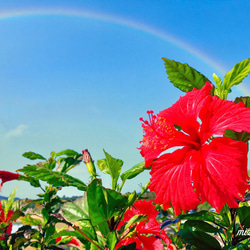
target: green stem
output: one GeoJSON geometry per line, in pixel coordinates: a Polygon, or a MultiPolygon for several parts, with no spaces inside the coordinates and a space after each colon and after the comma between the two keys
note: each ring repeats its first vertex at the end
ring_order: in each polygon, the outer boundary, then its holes
{"type": "Polygon", "coordinates": [[[149,180],[143,188],[142,187],[142,192],[141,193],[138,197],[137,200],[139,200],[142,196],[148,189],[148,187],[150,183],[150,182],[149,180]]]}
{"type": "Polygon", "coordinates": [[[121,192],[122,189],[124,184],[125,184],[125,180],[123,180],[119,189],[118,192],[121,192]]]}
{"type": "Polygon", "coordinates": [[[236,213],[235,209],[230,209],[231,219],[232,223],[234,223],[233,227],[232,240],[232,244],[233,246],[237,245],[238,241],[236,235],[235,221],[236,213]]]}

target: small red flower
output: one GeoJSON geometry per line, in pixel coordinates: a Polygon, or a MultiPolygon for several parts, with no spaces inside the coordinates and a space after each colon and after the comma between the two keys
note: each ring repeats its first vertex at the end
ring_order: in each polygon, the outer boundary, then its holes
{"type": "Polygon", "coordinates": [[[5,182],[18,179],[20,175],[18,173],[14,173],[2,170],[0,170],[0,178],[2,182],[1,182],[0,186],[0,190],[1,192],[1,188],[2,186],[5,182]]]}
{"type": "MultiPolygon", "coordinates": [[[[78,247],[80,247],[80,245],[78,241],[73,237],[67,244],[68,245],[74,245],[78,247]]],[[[56,240],[57,243],[61,241],[63,237],[59,236],[61,237],[57,237],[56,240]]]]}
{"type": "Polygon", "coordinates": [[[142,155],[145,159],[145,165],[148,166],[152,165],[151,172],[151,179],[150,190],[155,192],[157,196],[155,202],[163,205],[164,209],[170,208],[172,204],[176,214],[179,214],[181,210],[186,211],[195,208],[201,202],[208,201],[219,212],[226,203],[232,208],[239,207],[235,199],[243,200],[245,192],[248,187],[247,181],[248,177],[247,170],[247,144],[243,142],[233,140],[224,136],[225,130],[230,129],[238,132],[245,131],[250,132],[250,108],[246,108],[243,103],[236,103],[220,99],[215,96],[211,96],[210,92],[212,88],[212,84],[207,82],[203,88],[199,90],[195,89],[179,99],[173,106],[160,112],[158,115],[153,115],[153,111],[149,111],[149,121],[145,121],[141,118],[143,122],[142,126],[144,130],[143,140],[140,149],[142,155]],[[170,147],[172,151],[166,152],[170,147]]]}
{"type": "Polygon", "coordinates": [[[142,215],[147,215],[147,219],[143,221],[137,223],[136,227],[133,233],[128,236],[124,235],[126,237],[119,241],[115,248],[116,250],[120,247],[128,245],[134,242],[136,243],[136,249],[152,250],[157,249],[163,249],[164,246],[163,241],[168,247],[168,249],[172,249],[172,246],[170,245],[171,241],[167,236],[164,230],[161,230],[161,226],[159,222],[157,222],[156,217],[158,213],[154,208],[152,201],[148,201],[142,200],[144,201],[138,201],[134,203],[133,207],[127,210],[124,215],[124,220],[120,223],[118,228],[122,226],[124,223],[129,221],[135,214],[142,215]]]}

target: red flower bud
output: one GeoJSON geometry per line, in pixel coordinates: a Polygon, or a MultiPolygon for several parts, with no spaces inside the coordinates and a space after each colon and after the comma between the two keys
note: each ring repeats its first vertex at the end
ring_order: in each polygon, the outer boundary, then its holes
{"type": "Polygon", "coordinates": [[[9,181],[14,180],[15,180],[19,178],[20,174],[16,173],[9,172],[7,171],[1,170],[0,173],[0,178],[2,182],[1,181],[0,187],[0,191],[2,186],[5,182],[9,181]]]}

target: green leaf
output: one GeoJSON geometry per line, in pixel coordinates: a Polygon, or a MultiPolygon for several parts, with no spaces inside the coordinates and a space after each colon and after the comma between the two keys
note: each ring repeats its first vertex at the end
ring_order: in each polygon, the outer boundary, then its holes
{"type": "Polygon", "coordinates": [[[99,184],[101,180],[95,179],[90,184],[87,191],[87,196],[89,211],[89,215],[91,222],[93,226],[101,225],[103,231],[106,235],[109,231],[108,226],[110,221],[112,217],[121,213],[122,211],[127,208],[127,198],[114,190],[106,189],[99,184]]]}
{"type": "Polygon", "coordinates": [[[109,233],[107,239],[107,243],[108,249],[112,250],[116,248],[115,247],[117,243],[118,239],[117,238],[116,231],[113,231],[109,233]]]}
{"type": "Polygon", "coordinates": [[[96,232],[89,220],[80,220],[82,221],[78,221],[78,223],[80,226],[81,227],[81,231],[91,239],[96,241],[97,239],[97,237],[96,232]]]}
{"type": "Polygon", "coordinates": [[[26,176],[20,175],[18,179],[19,180],[27,181],[28,182],[34,187],[39,187],[41,186],[39,182],[40,181],[35,178],[30,176],[26,176]]]}
{"type": "Polygon", "coordinates": [[[71,149],[67,149],[62,151],[61,151],[55,154],[55,156],[59,156],[63,155],[70,156],[75,156],[79,155],[79,153],[71,149]]]}
{"type": "Polygon", "coordinates": [[[43,217],[43,225],[44,225],[48,222],[49,218],[49,212],[45,209],[47,208],[43,208],[41,211],[41,213],[43,217]]]}
{"type": "Polygon", "coordinates": [[[169,79],[174,85],[176,87],[185,92],[191,91],[194,89],[192,88],[200,89],[204,86],[207,81],[211,82],[206,77],[196,70],[185,63],[185,64],[164,58],[162,58],[164,62],[167,74],[169,79]]]}
{"type": "Polygon", "coordinates": [[[206,249],[213,250],[217,250],[221,249],[219,242],[213,237],[206,233],[201,231],[193,231],[192,229],[184,230],[182,229],[176,234],[180,235],[183,240],[183,243],[187,243],[193,246],[197,247],[197,249],[202,250],[208,250],[206,249]]]}
{"type": "MultiPolygon", "coordinates": [[[[226,130],[224,136],[228,137],[234,140],[246,142],[247,143],[250,139],[250,133],[249,133],[245,131],[240,132],[236,132],[232,130],[226,130]]],[[[250,97],[246,96],[248,97],[237,97],[234,102],[236,103],[240,103],[240,102],[244,103],[245,107],[250,108],[250,97]]]]}
{"type": "Polygon", "coordinates": [[[41,155],[30,151],[28,152],[23,153],[23,155],[22,156],[27,158],[31,160],[41,159],[42,160],[46,160],[46,158],[45,158],[41,155]]]}
{"type": "Polygon", "coordinates": [[[37,163],[37,165],[48,169],[51,170],[53,170],[56,166],[56,160],[55,160],[51,158],[49,158],[48,161],[44,162],[41,162],[37,163]]]}
{"type": "Polygon", "coordinates": [[[137,215],[139,214],[135,215],[131,218],[130,219],[126,224],[124,228],[124,232],[125,231],[131,226],[139,222],[144,221],[149,218],[148,217],[147,215],[137,215]]]}
{"type": "Polygon", "coordinates": [[[15,210],[17,211],[14,211],[9,220],[10,221],[12,222],[17,220],[17,219],[23,215],[23,213],[19,210],[15,210]]]}
{"type": "Polygon", "coordinates": [[[135,202],[137,198],[137,194],[135,190],[134,192],[129,194],[128,197],[128,206],[132,206],[134,202],[135,202]]]}
{"type": "Polygon", "coordinates": [[[29,176],[32,176],[38,179],[46,182],[55,186],[73,186],[79,189],[79,190],[86,191],[87,187],[85,183],[84,183],[80,180],[64,173],[62,173],[55,171],[50,170],[45,168],[41,166],[33,165],[29,165],[19,170],[17,170],[24,173],[29,176]]]}
{"type": "Polygon", "coordinates": [[[11,209],[14,202],[14,200],[16,193],[17,187],[15,187],[12,191],[9,197],[8,196],[8,200],[4,209],[5,213],[6,216],[8,212],[10,209],[11,209]]]}
{"type": "Polygon", "coordinates": [[[223,85],[225,90],[230,90],[231,87],[238,84],[242,82],[245,77],[249,74],[250,68],[250,58],[248,58],[238,63],[234,66],[232,70],[227,73],[226,74],[224,78],[223,85]]]}
{"type": "Polygon", "coordinates": [[[213,74],[213,78],[216,84],[216,86],[220,88],[222,86],[222,82],[221,78],[214,73],[213,74]]]}
{"type": "Polygon", "coordinates": [[[115,190],[116,188],[118,179],[120,175],[121,169],[123,165],[123,161],[119,159],[116,159],[114,158],[103,150],[105,154],[106,158],[106,159],[99,160],[98,159],[97,164],[99,168],[103,173],[111,175],[112,181],[112,189],[115,190]]]}
{"type": "Polygon", "coordinates": [[[106,159],[99,159],[101,160],[97,160],[97,165],[100,170],[105,174],[109,174],[110,176],[110,171],[106,162],[106,159]]]}
{"type": "Polygon", "coordinates": [[[239,141],[248,142],[250,139],[250,133],[244,131],[240,132],[238,132],[231,130],[225,130],[224,136],[227,137],[231,138],[231,139],[239,141]]]}
{"type": "Polygon", "coordinates": [[[94,179],[90,184],[88,187],[87,192],[87,196],[89,211],[89,215],[93,226],[95,226],[104,222],[106,222],[108,221],[107,212],[107,206],[104,194],[103,193],[102,187],[98,185],[98,179],[94,179]]]}
{"type": "Polygon", "coordinates": [[[214,73],[213,72],[213,77],[216,84],[216,89],[215,87],[214,95],[219,96],[223,95],[224,92],[223,85],[221,78],[214,73]]]}
{"type": "Polygon", "coordinates": [[[78,221],[86,219],[90,219],[89,218],[88,214],[84,210],[74,203],[72,202],[66,202],[61,208],[62,213],[65,218],[69,221],[78,221]]]}
{"type": "Polygon", "coordinates": [[[240,102],[244,103],[245,107],[246,107],[250,108],[250,97],[248,96],[244,97],[237,97],[234,102],[236,103],[240,103],[240,102]]]}
{"type": "Polygon", "coordinates": [[[83,211],[84,211],[84,213],[88,215],[88,210],[89,212],[87,197],[86,192],[84,196],[77,199],[76,199],[74,203],[83,211]]]}
{"type": "Polygon", "coordinates": [[[43,228],[43,229],[45,233],[44,242],[48,242],[52,237],[55,232],[56,232],[55,226],[54,224],[50,224],[50,223],[46,225],[47,226],[43,228]]]}
{"type": "Polygon", "coordinates": [[[181,220],[197,220],[208,221],[212,222],[215,221],[215,218],[212,212],[207,211],[203,210],[204,211],[196,212],[196,213],[180,215],[179,218],[181,220]]]}
{"type": "Polygon", "coordinates": [[[60,164],[57,170],[58,172],[62,172],[65,173],[72,169],[72,168],[76,166],[82,162],[82,155],[80,154],[76,154],[78,155],[74,155],[66,158],[60,158],[59,160],[60,164]]]}
{"type": "Polygon", "coordinates": [[[64,230],[59,232],[58,232],[53,235],[53,239],[56,239],[57,237],[70,236],[76,237],[78,239],[83,243],[86,243],[87,241],[85,237],[77,231],[72,231],[64,230]]]}
{"type": "Polygon", "coordinates": [[[139,174],[145,170],[150,170],[150,168],[149,167],[145,167],[145,163],[144,161],[142,162],[137,164],[130,169],[121,174],[121,176],[120,176],[123,182],[124,181],[127,179],[131,179],[135,177],[139,174]]]}
{"type": "Polygon", "coordinates": [[[25,216],[21,218],[20,217],[21,222],[25,225],[34,226],[38,226],[42,224],[41,220],[40,219],[32,218],[31,215],[27,215],[25,216]]]}
{"type": "Polygon", "coordinates": [[[185,231],[186,229],[194,227],[197,230],[210,233],[215,233],[219,232],[219,229],[214,227],[210,224],[206,222],[199,220],[188,220],[184,223],[184,227],[185,231]]]}
{"type": "Polygon", "coordinates": [[[244,206],[239,208],[235,211],[237,211],[237,215],[239,216],[241,226],[244,226],[244,229],[250,228],[250,207],[249,207],[244,206]]]}

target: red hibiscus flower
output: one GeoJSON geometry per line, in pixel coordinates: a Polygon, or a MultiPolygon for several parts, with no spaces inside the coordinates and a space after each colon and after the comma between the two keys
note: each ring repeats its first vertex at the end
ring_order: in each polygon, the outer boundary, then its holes
{"type": "Polygon", "coordinates": [[[145,165],[148,166],[152,165],[150,190],[155,192],[157,195],[155,202],[163,205],[164,209],[170,208],[172,204],[176,214],[179,214],[181,210],[186,211],[195,208],[201,202],[208,201],[219,212],[226,203],[232,208],[239,207],[235,199],[243,200],[244,194],[248,187],[247,182],[248,177],[247,170],[247,147],[246,143],[240,141],[236,141],[223,136],[227,128],[238,132],[245,131],[250,132],[250,109],[245,107],[243,103],[234,103],[230,101],[223,100],[211,95],[212,84],[207,82],[203,88],[199,90],[195,89],[179,99],[173,106],[160,112],[154,116],[152,111],[148,111],[149,115],[149,121],[145,121],[141,118],[143,122],[144,134],[140,149],[142,155],[145,159],[145,165]],[[171,152],[165,152],[172,147],[171,152]]]}
{"type": "Polygon", "coordinates": [[[1,188],[2,186],[5,182],[18,179],[20,175],[18,173],[14,173],[6,171],[1,170],[0,173],[0,178],[2,182],[0,184],[0,190],[1,192],[1,188]]]}
{"type": "MultiPolygon", "coordinates": [[[[5,213],[1,206],[1,200],[0,203],[0,232],[1,232],[0,234],[4,233],[11,234],[12,228],[12,223],[9,222],[10,217],[11,217],[13,213],[12,209],[11,211],[10,209],[5,217],[5,213]],[[4,223],[4,227],[1,226],[2,223],[4,223]],[[7,223],[7,227],[6,225],[7,223]]],[[[4,240],[5,238],[5,236],[0,235],[0,240],[4,240]]]]}
{"type": "MultiPolygon", "coordinates": [[[[66,244],[69,245],[74,245],[78,247],[80,247],[80,245],[78,241],[74,238],[73,238],[66,244]]],[[[61,241],[63,237],[57,237],[56,240],[57,243],[61,241]]]]}
{"type": "Polygon", "coordinates": [[[121,240],[117,244],[115,249],[119,249],[117,248],[128,245],[135,242],[136,244],[136,249],[152,250],[155,249],[163,249],[164,246],[163,241],[168,247],[168,249],[173,249],[171,245],[170,246],[171,241],[167,236],[164,230],[161,230],[160,222],[157,222],[156,217],[158,213],[154,208],[152,201],[148,201],[142,200],[144,201],[139,201],[135,202],[132,208],[126,211],[124,215],[124,219],[119,225],[120,228],[124,223],[129,221],[135,214],[142,215],[147,215],[147,219],[143,221],[137,223],[135,230],[127,235],[121,240]]]}

